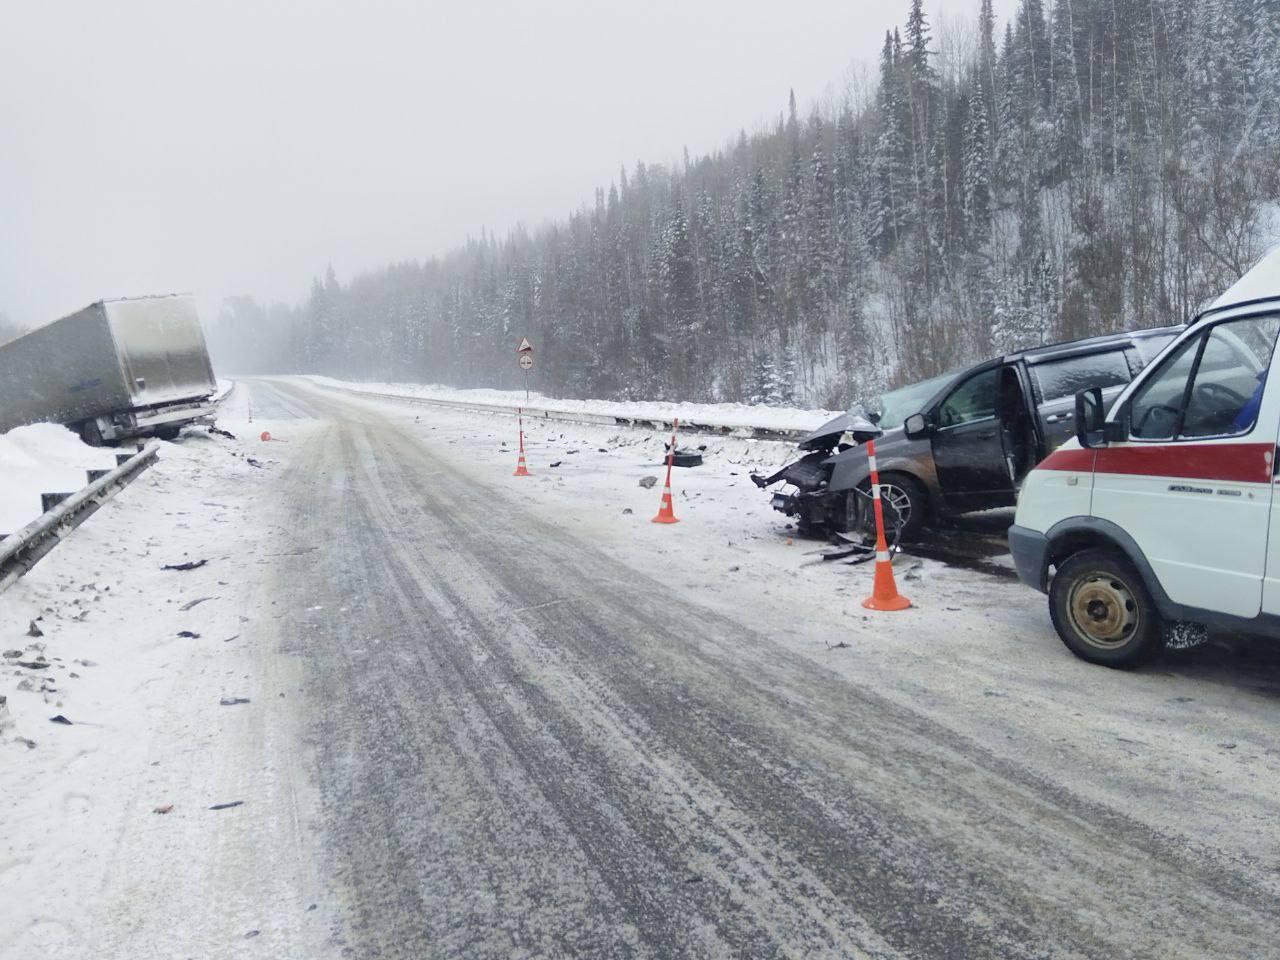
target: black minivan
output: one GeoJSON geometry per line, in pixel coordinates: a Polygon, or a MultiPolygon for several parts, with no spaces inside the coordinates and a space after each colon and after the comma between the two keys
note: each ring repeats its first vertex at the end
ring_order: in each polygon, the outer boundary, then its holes
{"type": "Polygon", "coordinates": [[[869,471],[865,451],[840,441],[852,424],[869,419],[885,432],[875,441],[883,501],[904,538],[919,532],[929,519],[1014,505],[1021,480],[1036,464],[1074,434],[1074,396],[1081,390],[1100,386],[1106,399],[1114,396],[1183,329],[1177,326],[1103,336],[1039,347],[991,359],[978,365],[894,390],[827,423],[799,442],[807,454],[768,477],[752,477],[763,488],[781,480],[794,486],[794,492],[773,494],[774,509],[797,518],[801,528],[822,526],[845,531],[865,530],[869,524],[869,471]]]}

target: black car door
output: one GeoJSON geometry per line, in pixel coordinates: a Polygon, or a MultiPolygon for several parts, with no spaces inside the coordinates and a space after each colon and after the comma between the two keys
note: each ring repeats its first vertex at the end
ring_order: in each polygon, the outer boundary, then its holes
{"type": "Polygon", "coordinates": [[[933,418],[932,452],[940,487],[951,511],[962,512],[1006,505],[1014,501],[1013,487],[1005,455],[999,410],[1000,385],[1003,367],[995,366],[978,372],[959,382],[936,408],[933,418]]]}

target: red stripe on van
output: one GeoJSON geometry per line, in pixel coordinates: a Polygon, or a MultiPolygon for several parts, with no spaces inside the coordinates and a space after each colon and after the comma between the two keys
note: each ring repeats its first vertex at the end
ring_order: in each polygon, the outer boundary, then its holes
{"type": "Polygon", "coordinates": [[[1078,448],[1071,449],[1057,449],[1038,465],[1040,469],[1080,472],[1088,472],[1093,470],[1095,450],[1078,448]]]}
{"type": "Polygon", "coordinates": [[[1039,465],[1043,469],[1080,472],[1092,470],[1098,473],[1166,477],[1184,479],[1254,483],[1271,483],[1271,465],[1267,456],[1274,448],[1268,443],[1196,443],[1192,442],[1106,447],[1095,450],[1073,449],[1055,451],[1039,465]]]}

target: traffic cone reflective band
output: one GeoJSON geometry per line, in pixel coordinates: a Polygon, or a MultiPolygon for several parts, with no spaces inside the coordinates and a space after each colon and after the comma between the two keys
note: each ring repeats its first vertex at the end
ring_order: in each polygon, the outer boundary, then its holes
{"type": "Polygon", "coordinates": [[[522,413],[522,409],[518,407],[519,440],[518,464],[512,476],[522,477],[531,475],[527,469],[523,444],[522,413]]]}
{"type": "Polygon", "coordinates": [[[653,523],[670,524],[679,523],[678,518],[674,516],[673,503],[670,482],[675,446],[676,431],[678,427],[678,418],[673,421],[673,431],[668,453],[666,474],[659,512],[652,520],[653,523]]]}
{"type": "Polygon", "coordinates": [[[867,609],[883,611],[897,611],[911,607],[910,601],[898,593],[893,575],[891,558],[884,533],[884,525],[877,465],[873,440],[868,440],[866,444],[869,461],[874,515],[876,530],[876,557],[872,595],[863,601],[862,606],[867,609]]]}

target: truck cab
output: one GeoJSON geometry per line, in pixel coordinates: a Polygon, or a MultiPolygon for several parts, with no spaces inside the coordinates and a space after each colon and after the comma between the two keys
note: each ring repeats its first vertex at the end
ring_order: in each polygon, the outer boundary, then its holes
{"type": "Polygon", "coordinates": [[[1076,395],[1075,438],[1046,458],[1024,483],[1009,544],[1021,580],[1049,594],[1050,616],[1062,640],[1075,654],[1094,662],[1121,668],[1141,663],[1159,651],[1175,626],[1196,631],[1222,627],[1280,637],[1280,502],[1274,495],[1280,414],[1280,379],[1269,378],[1280,322],[1280,253],[1277,249],[1201,316],[1110,404],[1096,388],[1076,395]]]}

